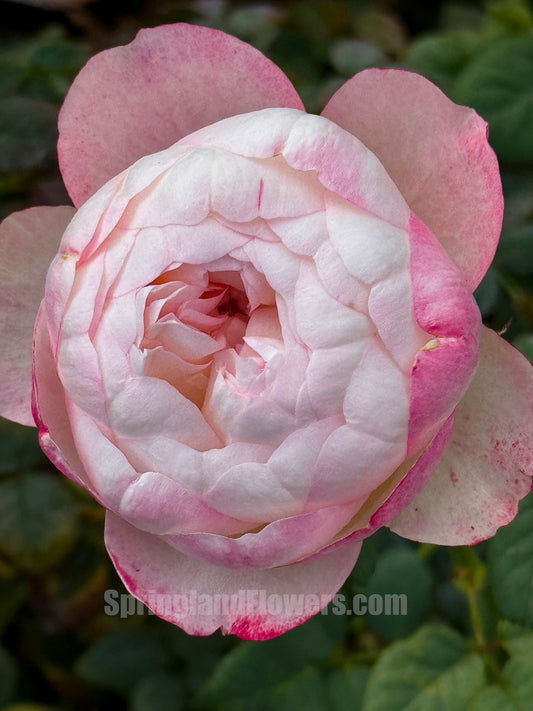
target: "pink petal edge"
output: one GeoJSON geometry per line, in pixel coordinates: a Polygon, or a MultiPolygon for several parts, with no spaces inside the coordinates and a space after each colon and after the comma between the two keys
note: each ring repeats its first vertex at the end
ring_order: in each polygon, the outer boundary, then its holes
{"type": "Polygon", "coordinates": [[[411,253],[410,261],[413,290],[413,306],[416,319],[421,328],[434,337],[417,354],[412,370],[410,387],[409,456],[424,446],[455,408],[464,394],[474,374],[479,359],[479,336],[481,325],[481,316],[476,302],[457,267],[451,260],[440,243],[427,227],[416,215],[412,214],[410,223],[411,253]]]}
{"type": "Polygon", "coordinates": [[[516,515],[519,501],[532,489],[533,458],[533,367],[520,352],[488,328],[482,327],[481,356],[476,374],[459,407],[452,439],[428,485],[415,498],[389,525],[394,532],[414,540],[443,545],[471,545],[490,537],[502,526],[510,522],[516,515]]]}
{"type": "Polygon", "coordinates": [[[64,389],[59,379],[51,348],[46,314],[43,301],[39,309],[35,323],[33,349],[33,371],[32,410],[34,420],[39,430],[39,443],[45,454],[60,471],[73,481],[89,490],[94,497],[101,503],[98,493],[91,486],[76,449],[66,409],[64,389]]]}
{"type": "Polygon", "coordinates": [[[277,636],[302,623],[318,612],[330,602],[353,568],[361,547],[361,541],[348,541],[341,548],[286,566],[264,569],[233,569],[216,565],[177,552],[158,537],[138,530],[108,511],[106,518],[105,538],[108,551],[127,589],[158,615],[194,635],[209,635],[220,627],[223,634],[234,634],[244,639],[265,640],[277,636]],[[231,595],[245,601],[231,609],[230,602],[231,595]],[[224,609],[224,597],[229,607],[224,609]]]}

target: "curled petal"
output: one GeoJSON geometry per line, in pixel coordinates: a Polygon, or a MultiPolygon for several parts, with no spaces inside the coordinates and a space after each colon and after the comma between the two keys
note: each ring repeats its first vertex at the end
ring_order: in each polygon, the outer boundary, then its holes
{"type": "Polygon", "coordinates": [[[522,354],[490,330],[482,328],[481,357],[475,376],[459,407],[453,436],[438,467],[427,485],[404,510],[390,524],[391,529],[401,535],[414,540],[446,545],[474,544],[493,535],[498,528],[510,522],[517,513],[518,503],[531,489],[533,470],[533,376],[531,366],[522,354]]]}

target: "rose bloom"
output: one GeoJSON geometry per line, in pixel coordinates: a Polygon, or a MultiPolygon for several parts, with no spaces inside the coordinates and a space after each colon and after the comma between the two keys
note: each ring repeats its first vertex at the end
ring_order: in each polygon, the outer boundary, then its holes
{"type": "Polygon", "coordinates": [[[38,428],[42,449],[62,472],[89,491],[107,510],[105,537],[110,556],[130,592],[189,633],[205,635],[217,629],[251,639],[271,638],[303,622],[331,600],[355,565],[363,539],[383,525],[412,540],[451,545],[475,544],[515,517],[518,501],[531,490],[533,368],[519,352],[482,324],[472,293],[493,259],[501,227],[503,204],[497,160],[488,143],[486,123],[471,109],[455,105],[424,77],[401,70],[365,70],[343,84],[319,116],[307,114],[287,76],[254,48],[217,30],[179,24],[141,31],[130,45],[102,52],[90,60],[74,82],[59,116],[59,161],[74,207],[38,207],[14,214],[1,224],[1,412],[7,418],[38,428]],[[198,606],[171,601],[222,599],[245,594],[254,604],[198,606]],[[283,605],[288,595],[302,604],[283,605]]]}

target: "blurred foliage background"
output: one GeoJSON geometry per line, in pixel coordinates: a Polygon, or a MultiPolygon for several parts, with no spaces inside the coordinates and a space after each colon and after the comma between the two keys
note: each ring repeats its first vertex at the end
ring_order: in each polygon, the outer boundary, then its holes
{"type": "MultiPolygon", "coordinates": [[[[346,594],[408,594],[407,616],[337,616],[331,610],[276,640],[258,644],[225,637],[193,638],[131,603],[129,616],[105,614],[105,589],[126,593],[108,560],[103,543],[103,511],[85,494],[58,473],[39,450],[35,430],[0,422],[0,707],[1,711],[106,710],[284,711],[304,707],[309,711],[528,711],[533,707],[533,498],[527,497],[516,520],[490,541],[472,548],[445,548],[413,544],[383,530],[365,542],[360,561],[342,590],[346,594]]],[[[255,45],[283,68],[299,90],[309,111],[319,112],[335,89],[356,72],[371,65],[412,68],[434,81],[455,101],[473,106],[490,122],[490,139],[501,163],[506,203],[505,226],[496,259],[476,294],[485,321],[533,358],[533,6],[526,0],[463,1],[375,0],[296,0],[261,2],[149,0],[110,1],[70,0],[28,0],[24,4],[0,0],[0,217],[31,205],[68,203],[55,158],[57,113],[71,81],[89,56],[105,48],[129,42],[140,28],[182,20],[221,28],[255,45]]]]}

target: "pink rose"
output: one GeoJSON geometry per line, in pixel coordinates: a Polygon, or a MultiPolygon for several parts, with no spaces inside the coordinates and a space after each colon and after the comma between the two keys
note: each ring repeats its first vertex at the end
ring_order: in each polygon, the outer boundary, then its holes
{"type": "Polygon", "coordinates": [[[87,489],[107,508],[106,541],[110,555],[129,590],[163,616],[192,634],[209,634],[219,627],[244,638],[267,639],[305,621],[333,597],[356,563],[362,540],[383,524],[411,539],[441,544],[471,544],[488,537],[516,515],[517,502],[531,490],[533,369],[521,354],[482,324],[472,293],[492,260],[501,227],[502,197],[496,157],[487,142],[486,124],[473,110],[453,104],[424,77],[398,70],[364,70],[334,94],[321,116],[308,115],[287,77],[255,49],[216,30],[180,24],[141,31],[130,45],[103,52],[90,60],[73,84],[60,115],[59,160],[75,208],[35,208],[10,216],[1,227],[2,351],[0,405],[5,416],[24,424],[37,424],[42,448],[62,472],[87,489]],[[283,605],[284,595],[300,596],[301,606],[283,605]],[[225,604],[245,593],[249,604],[225,604]]]}

